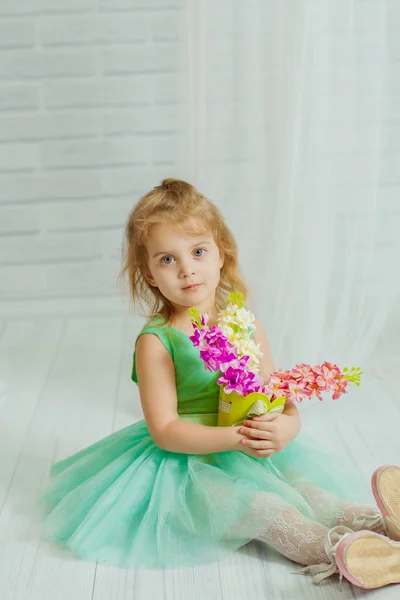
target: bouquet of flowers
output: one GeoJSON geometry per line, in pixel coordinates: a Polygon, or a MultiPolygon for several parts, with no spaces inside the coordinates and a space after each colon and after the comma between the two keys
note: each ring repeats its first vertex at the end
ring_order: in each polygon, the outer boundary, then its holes
{"type": "Polygon", "coordinates": [[[283,412],[286,399],[301,403],[304,398],[318,397],[322,401],[321,392],[333,392],[332,398],[336,400],[343,394],[347,393],[347,387],[350,382],[360,385],[360,377],[362,373],[359,368],[352,367],[351,372],[345,367],[342,372],[336,364],[325,362],[319,366],[313,366],[306,364],[299,364],[290,370],[278,370],[270,374],[266,381],[260,373],[259,360],[262,355],[260,348],[251,337],[251,333],[255,328],[253,314],[244,308],[243,295],[239,292],[233,292],[228,297],[227,307],[218,314],[218,324],[211,327],[207,325],[208,321],[207,312],[203,315],[193,307],[188,310],[194,331],[190,338],[194,346],[198,346],[206,370],[222,372],[217,382],[220,387],[220,394],[218,412],[218,426],[241,425],[244,420],[270,412],[283,412]]]}

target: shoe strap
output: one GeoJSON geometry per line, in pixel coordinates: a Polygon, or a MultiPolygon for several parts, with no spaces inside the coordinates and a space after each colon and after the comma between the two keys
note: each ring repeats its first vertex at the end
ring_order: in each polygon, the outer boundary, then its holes
{"type": "Polygon", "coordinates": [[[300,574],[311,575],[313,583],[320,584],[322,581],[336,573],[340,574],[340,584],[342,580],[342,575],[336,565],[336,551],[341,541],[346,537],[355,531],[345,526],[335,526],[328,531],[327,539],[325,543],[325,551],[327,556],[331,562],[329,563],[322,563],[315,565],[310,565],[303,568],[296,572],[296,574],[300,574]]]}

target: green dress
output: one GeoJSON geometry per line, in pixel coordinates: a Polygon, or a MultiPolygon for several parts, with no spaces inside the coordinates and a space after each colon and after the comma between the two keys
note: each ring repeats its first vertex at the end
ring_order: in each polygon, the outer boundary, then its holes
{"type": "MultiPolygon", "coordinates": [[[[160,449],[151,438],[145,421],[141,420],[118,431],[52,466],[49,480],[41,496],[42,527],[46,536],[81,559],[134,568],[168,568],[203,564],[215,562],[253,539],[266,528],[269,513],[257,513],[254,508],[264,497],[280,505],[286,501],[307,517],[318,520],[310,505],[296,486],[296,482],[305,481],[322,488],[345,500],[365,502],[369,495],[365,484],[357,474],[308,436],[301,433],[280,452],[263,459],[252,458],[240,450],[204,455],[174,453],[160,449]]],[[[150,333],[157,335],[174,360],[179,415],[183,419],[210,426],[216,425],[219,388],[216,382],[220,374],[206,370],[199,354],[187,335],[171,326],[156,327],[157,318],[145,325],[139,335],[150,333]]],[[[137,383],[134,352],[132,378],[137,383]]],[[[155,401],[162,402],[162,389],[155,401]]]]}

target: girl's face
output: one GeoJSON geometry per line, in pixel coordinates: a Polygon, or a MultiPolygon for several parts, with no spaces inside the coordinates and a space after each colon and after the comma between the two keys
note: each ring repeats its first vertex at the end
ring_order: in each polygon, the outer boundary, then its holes
{"type": "Polygon", "coordinates": [[[175,305],[176,309],[194,306],[207,308],[211,301],[214,307],[215,297],[215,291],[220,281],[220,270],[223,265],[223,260],[211,233],[207,234],[185,233],[178,225],[164,224],[156,224],[151,227],[147,243],[147,248],[149,259],[148,265],[153,278],[148,282],[154,287],[158,287],[161,293],[175,305]]]}

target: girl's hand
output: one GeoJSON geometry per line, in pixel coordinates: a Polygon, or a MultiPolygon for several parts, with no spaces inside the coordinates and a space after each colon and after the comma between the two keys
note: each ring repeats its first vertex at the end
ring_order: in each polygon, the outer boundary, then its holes
{"type": "Polygon", "coordinates": [[[243,447],[242,451],[251,456],[258,458],[267,457],[274,453],[282,451],[297,435],[300,430],[300,418],[296,415],[288,415],[280,413],[269,413],[259,417],[255,417],[251,420],[246,420],[243,425],[239,428],[238,433],[246,436],[240,441],[243,447]]]}

